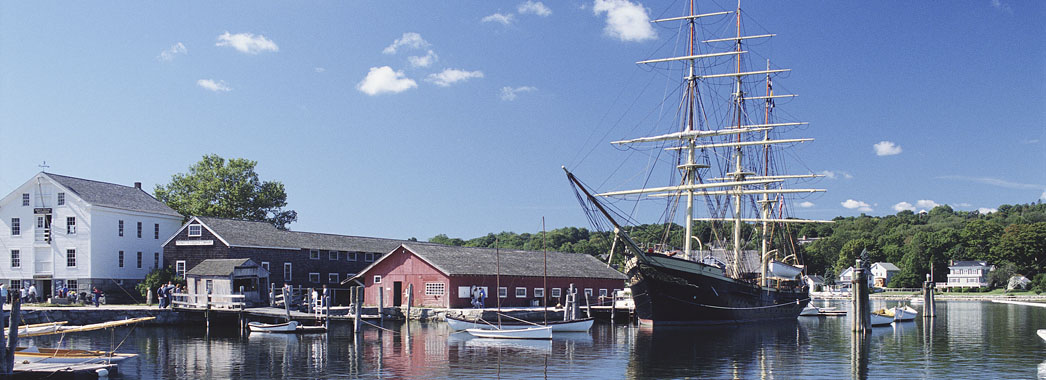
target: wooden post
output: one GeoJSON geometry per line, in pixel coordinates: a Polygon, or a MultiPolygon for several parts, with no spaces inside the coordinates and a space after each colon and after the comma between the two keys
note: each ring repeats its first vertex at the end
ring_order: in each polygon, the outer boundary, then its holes
{"type": "Polygon", "coordinates": [[[209,330],[210,324],[211,318],[210,320],[211,302],[211,298],[210,294],[206,294],[204,296],[206,306],[205,307],[206,328],[209,330]]]}
{"type": "Polygon", "coordinates": [[[407,292],[408,293],[406,298],[407,302],[407,312],[405,315],[405,319],[409,320],[411,308],[413,303],[413,283],[409,284],[408,283],[407,292]]]}
{"type": "Polygon", "coordinates": [[[384,287],[380,285],[377,286],[378,294],[378,305],[379,319],[380,323],[383,323],[384,317],[384,307],[383,309],[384,301],[384,287]]]}
{"type": "Polygon", "coordinates": [[[330,315],[330,306],[331,296],[327,295],[324,300],[325,307],[325,311],[324,326],[326,331],[329,331],[330,315]]]}
{"type": "Polygon", "coordinates": [[[269,295],[269,299],[270,307],[275,307],[275,285],[274,283],[270,283],[269,295]]]}
{"type": "MultiPolygon", "coordinates": [[[[21,318],[20,311],[20,297],[13,297],[12,308],[10,316],[7,346],[2,359],[5,374],[13,374],[14,357],[14,353],[18,345],[18,322],[21,318]]],[[[2,319],[2,314],[0,314],[0,319],[2,319]]]]}
{"type": "Polygon", "coordinates": [[[355,305],[354,308],[354,332],[358,334],[361,332],[362,318],[362,310],[363,296],[362,287],[356,286],[352,288],[354,289],[353,300],[355,305]]]}
{"type": "Polygon", "coordinates": [[[588,318],[592,318],[591,310],[591,306],[589,297],[588,293],[584,293],[585,298],[586,302],[586,313],[588,318]]]}
{"type": "Polygon", "coordinates": [[[860,259],[857,259],[852,275],[851,284],[853,308],[853,331],[863,333],[867,332],[870,328],[870,307],[866,275],[860,259]]]}

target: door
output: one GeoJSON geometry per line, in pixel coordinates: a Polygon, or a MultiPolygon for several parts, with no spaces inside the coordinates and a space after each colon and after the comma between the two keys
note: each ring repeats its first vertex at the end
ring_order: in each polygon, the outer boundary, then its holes
{"type": "Polygon", "coordinates": [[[393,284],[393,307],[400,307],[402,303],[402,282],[396,280],[393,284]]]}

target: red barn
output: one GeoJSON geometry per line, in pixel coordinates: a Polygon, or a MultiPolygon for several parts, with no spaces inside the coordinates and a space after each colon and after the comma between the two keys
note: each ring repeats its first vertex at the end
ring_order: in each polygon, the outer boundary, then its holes
{"type": "Polygon", "coordinates": [[[550,306],[563,303],[566,288],[572,284],[579,289],[579,301],[583,306],[586,293],[591,303],[596,304],[600,296],[612,296],[614,291],[623,288],[626,277],[591,255],[556,252],[547,252],[547,293],[545,289],[545,255],[541,252],[450,246],[422,243],[405,243],[383,257],[351,279],[365,286],[365,304],[372,307],[378,304],[378,287],[384,287],[384,307],[398,307],[406,302],[409,285],[413,285],[413,306],[445,308],[470,308],[480,292],[487,295],[483,307],[495,307],[498,301],[494,297],[500,295],[501,305],[510,307],[539,306],[544,298],[550,306]],[[497,282],[500,266],[500,290],[497,282]]]}

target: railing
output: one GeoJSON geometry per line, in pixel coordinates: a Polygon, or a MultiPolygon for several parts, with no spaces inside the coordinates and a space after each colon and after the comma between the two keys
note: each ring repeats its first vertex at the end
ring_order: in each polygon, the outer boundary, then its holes
{"type": "Polygon", "coordinates": [[[226,295],[204,294],[175,293],[171,295],[173,308],[189,309],[219,309],[242,310],[246,307],[246,296],[242,294],[232,294],[226,295]]]}

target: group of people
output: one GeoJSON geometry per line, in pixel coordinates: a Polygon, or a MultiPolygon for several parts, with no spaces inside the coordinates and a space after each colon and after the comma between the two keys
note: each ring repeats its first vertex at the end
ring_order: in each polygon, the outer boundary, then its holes
{"type": "Polygon", "coordinates": [[[17,296],[21,303],[39,302],[39,299],[36,287],[32,285],[28,288],[23,287],[19,289],[18,293],[14,293],[10,292],[6,284],[0,284],[0,299],[5,303],[12,301],[17,296]]]}
{"type": "Polygon", "coordinates": [[[172,304],[172,295],[175,293],[180,293],[181,291],[180,285],[176,285],[169,281],[168,283],[157,288],[158,305],[161,309],[170,307],[172,304]]]}

